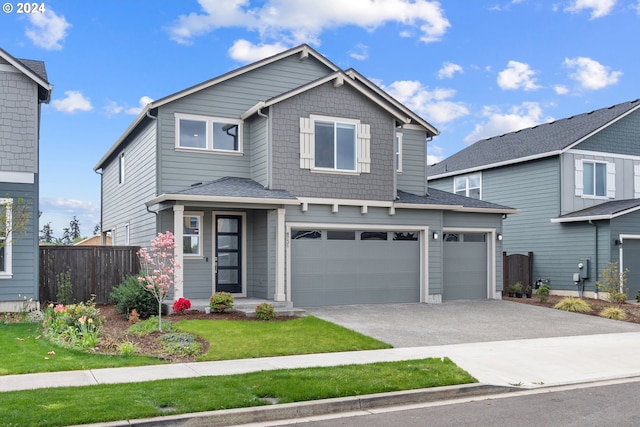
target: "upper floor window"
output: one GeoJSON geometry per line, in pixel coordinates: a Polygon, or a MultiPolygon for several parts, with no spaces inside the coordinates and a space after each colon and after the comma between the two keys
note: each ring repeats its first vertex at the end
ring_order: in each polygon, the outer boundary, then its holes
{"type": "Polygon", "coordinates": [[[185,212],[183,219],[183,252],[184,256],[202,256],[201,247],[201,227],[203,215],[202,213],[191,213],[185,212]]]}
{"type": "Polygon", "coordinates": [[[12,212],[13,200],[9,198],[1,198],[0,201],[0,278],[10,278],[12,275],[12,249],[11,234],[12,212]]]}
{"type": "Polygon", "coordinates": [[[481,199],[481,173],[469,174],[471,175],[459,176],[454,178],[454,193],[464,196],[469,197],[476,199],[481,199]]]}
{"type": "Polygon", "coordinates": [[[124,152],[120,154],[119,159],[119,184],[120,184],[124,183],[125,179],[125,156],[124,152]]]}
{"type": "Polygon", "coordinates": [[[300,118],[301,131],[300,140],[301,151],[300,156],[301,168],[322,172],[363,173],[370,173],[370,125],[361,124],[359,120],[345,119],[311,115],[310,118],[300,118]]]}
{"type": "Polygon", "coordinates": [[[243,122],[241,120],[182,114],[176,114],[176,148],[240,153],[238,152],[242,152],[242,126],[243,122]]]}
{"type": "Polygon", "coordinates": [[[576,195],[582,197],[607,198],[611,198],[615,197],[615,164],[606,162],[580,159],[576,160],[576,175],[575,179],[576,185],[576,195]]]}
{"type": "Polygon", "coordinates": [[[403,140],[403,134],[399,132],[397,133],[396,134],[396,171],[398,172],[402,172],[403,167],[402,162],[403,140]]]}

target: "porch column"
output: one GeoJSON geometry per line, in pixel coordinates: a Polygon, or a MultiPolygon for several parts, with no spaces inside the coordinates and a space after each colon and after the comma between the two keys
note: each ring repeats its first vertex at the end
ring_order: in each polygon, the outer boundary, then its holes
{"type": "Polygon", "coordinates": [[[286,301],[285,284],[285,246],[286,242],[285,229],[285,209],[280,207],[277,211],[276,236],[276,277],[274,301],[286,301]]]}
{"type": "Polygon", "coordinates": [[[183,289],[184,285],[183,276],[183,267],[184,263],[183,254],[183,242],[184,206],[180,205],[173,205],[174,217],[174,243],[175,247],[174,252],[174,260],[177,266],[174,271],[174,301],[184,296],[183,289]]]}

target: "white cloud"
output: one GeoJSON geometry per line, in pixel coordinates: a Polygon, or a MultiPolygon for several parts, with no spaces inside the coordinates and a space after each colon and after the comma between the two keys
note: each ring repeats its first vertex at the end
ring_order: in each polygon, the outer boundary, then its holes
{"type": "Polygon", "coordinates": [[[139,106],[137,107],[131,107],[127,109],[126,109],[125,113],[127,114],[134,115],[138,115],[144,108],[148,104],[152,102],[153,101],[150,97],[146,96],[142,96],[139,100],[139,106]]]}
{"type": "Polygon", "coordinates": [[[71,199],[67,199],[60,197],[41,197],[40,202],[40,209],[43,213],[39,219],[39,226],[40,230],[46,223],[51,223],[52,228],[57,236],[61,237],[63,229],[69,226],[69,223],[75,215],[79,221],[82,236],[91,236],[94,226],[100,222],[100,204],[96,202],[71,199]]]}
{"type": "Polygon", "coordinates": [[[460,65],[449,62],[445,62],[441,68],[438,73],[438,79],[445,79],[445,78],[449,79],[454,77],[455,73],[464,73],[463,69],[460,65]]]}
{"type": "Polygon", "coordinates": [[[575,58],[565,58],[563,65],[567,68],[574,71],[569,74],[570,78],[578,82],[583,89],[592,90],[598,90],[617,83],[623,73],[619,71],[610,71],[610,68],[601,64],[593,59],[585,57],[577,57],[575,58]]]}
{"type": "Polygon", "coordinates": [[[260,44],[256,45],[242,39],[234,42],[234,43],[228,51],[231,58],[237,61],[245,63],[253,62],[279,53],[287,49],[287,46],[280,43],[268,44],[260,44]]]}
{"type": "Polygon", "coordinates": [[[309,2],[297,0],[266,0],[261,6],[252,8],[248,0],[232,0],[228,1],[212,0],[199,0],[202,12],[179,16],[176,22],[168,29],[171,39],[179,43],[188,44],[194,38],[220,28],[239,27],[258,32],[264,40],[270,38],[291,45],[304,42],[319,45],[319,36],[325,29],[353,25],[372,31],[376,28],[390,22],[400,23],[404,27],[399,30],[401,36],[405,37],[413,30],[419,31],[419,39],[425,43],[437,41],[445,34],[450,25],[439,2],[426,0],[328,0],[309,2]]]}
{"type": "Polygon", "coordinates": [[[120,114],[124,109],[124,107],[120,105],[116,102],[108,99],[107,104],[104,108],[105,114],[109,117],[120,114]]]}
{"type": "Polygon", "coordinates": [[[465,137],[464,142],[469,145],[479,140],[512,132],[522,129],[534,126],[541,123],[553,120],[552,118],[542,118],[543,114],[540,105],[534,102],[525,102],[518,106],[512,107],[507,113],[503,113],[499,108],[492,106],[486,106],[483,110],[483,115],[488,119],[484,122],[476,125],[474,131],[465,137]]]}
{"type": "Polygon", "coordinates": [[[368,46],[365,45],[360,43],[355,46],[355,49],[350,50],[349,53],[351,57],[357,60],[363,61],[367,59],[368,57],[368,46]]]}
{"type": "Polygon", "coordinates": [[[67,113],[74,113],[78,111],[90,111],[94,108],[91,104],[90,99],[84,97],[84,95],[79,91],[64,91],[65,97],[66,98],[54,100],[51,103],[54,109],[67,113]]]}
{"type": "Polygon", "coordinates": [[[67,30],[72,26],[66,20],[64,16],[58,16],[50,9],[46,9],[45,13],[33,13],[28,15],[31,26],[26,29],[25,34],[35,45],[48,50],[58,50],[62,49],[62,41],[67,37],[67,30]]]}
{"type": "Polygon", "coordinates": [[[432,165],[438,163],[444,159],[443,148],[437,145],[433,145],[430,140],[427,144],[427,154],[426,159],[427,165],[432,165]]]}
{"type": "Polygon", "coordinates": [[[469,109],[462,103],[448,100],[456,95],[456,91],[452,89],[444,89],[440,88],[430,91],[426,88],[418,81],[397,81],[386,87],[382,87],[388,93],[416,113],[430,122],[439,123],[446,123],[469,114],[469,109]]]}
{"type": "Polygon", "coordinates": [[[564,9],[566,12],[573,13],[578,13],[585,9],[590,9],[591,13],[590,20],[596,19],[602,17],[609,15],[611,11],[615,5],[617,0],[572,0],[569,6],[564,9]]]}
{"type": "Polygon", "coordinates": [[[559,95],[564,95],[568,93],[569,93],[569,89],[566,86],[562,85],[555,85],[554,87],[554,91],[559,95]]]}
{"type": "Polygon", "coordinates": [[[497,82],[500,88],[504,90],[512,90],[523,89],[526,91],[535,90],[541,88],[536,83],[535,71],[532,70],[528,64],[512,60],[508,62],[508,67],[498,74],[497,82]]]}

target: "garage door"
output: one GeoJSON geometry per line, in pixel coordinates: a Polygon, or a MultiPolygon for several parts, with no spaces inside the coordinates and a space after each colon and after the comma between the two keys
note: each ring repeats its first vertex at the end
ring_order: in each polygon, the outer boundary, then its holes
{"type": "Polygon", "coordinates": [[[634,239],[625,239],[623,243],[623,260],[624,268],[629,270],[627,274],[627,281],[626,285],[628,288],[627,298],[631,300],[634,300],[640,288],[640,240],[634,239]]]}
{"type": "Polygon", "coordinates": [[[292,300],[294,305],[299,307],[333,305],[376,303],[420,302],[420,262],[419,233],[389,230],[379,231],[294,229],[291,234],[291,262],[292,300]]]}
{"type": "Polygon", "coordinates": [[[487,235],[483,233],[444,233],[443,238],[443,300],[471,299],[487,299],[487,235]]]}

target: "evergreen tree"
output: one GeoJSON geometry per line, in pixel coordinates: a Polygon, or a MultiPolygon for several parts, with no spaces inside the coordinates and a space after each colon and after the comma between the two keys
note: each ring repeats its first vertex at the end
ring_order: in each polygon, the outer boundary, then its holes
{"type": "Polygon", "coordinates": [[[40,230],[40,241],[49,244],[54,243],[55,240],[53,230],[50,221],[43,226],[42,230],[40,230]]]}

